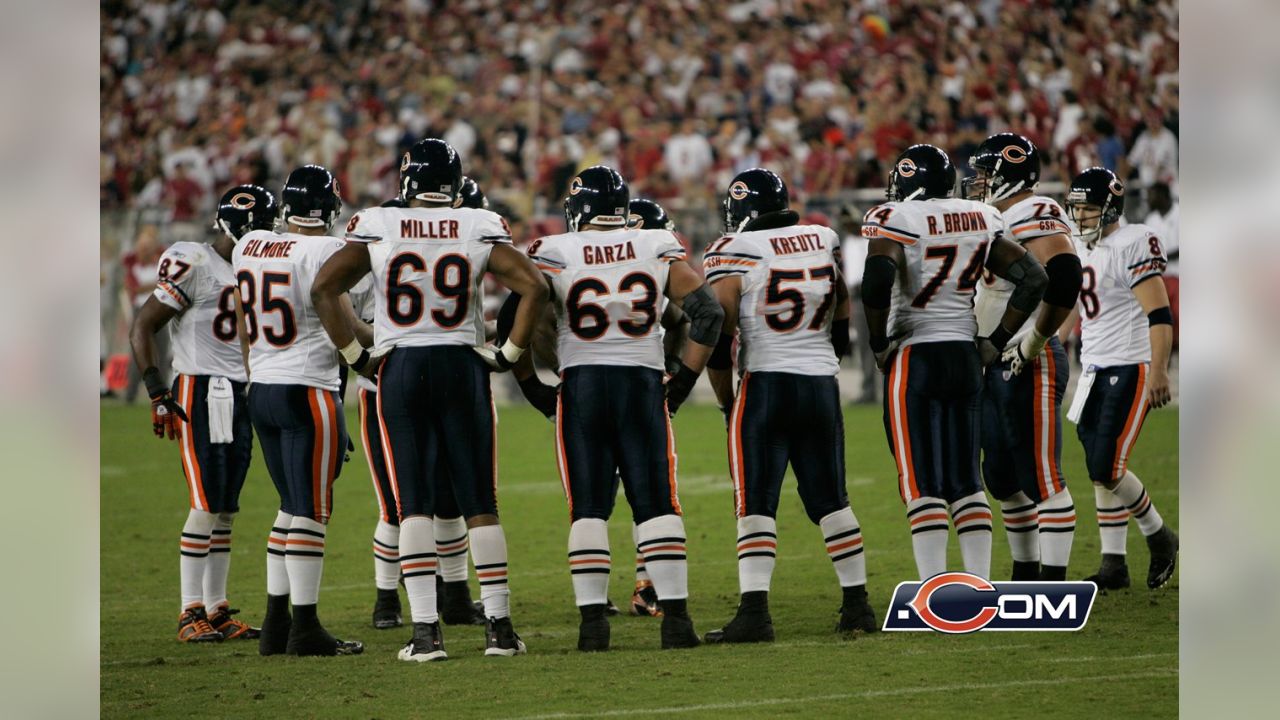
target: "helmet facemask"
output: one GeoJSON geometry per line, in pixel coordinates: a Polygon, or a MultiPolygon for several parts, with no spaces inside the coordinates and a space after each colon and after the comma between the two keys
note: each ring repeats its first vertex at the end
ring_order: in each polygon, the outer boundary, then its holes
{"type": "Polygon", "coordinates": [[[1068,195],[1067,204],[1068,215],[1075,226],[1074,237],[1091,248],[1095,246],[1100,239],[1103,230],[1106,224],[1107,206],[1100,207],[1089,203],[1080,192],[1073,192],[1068,195]]]}

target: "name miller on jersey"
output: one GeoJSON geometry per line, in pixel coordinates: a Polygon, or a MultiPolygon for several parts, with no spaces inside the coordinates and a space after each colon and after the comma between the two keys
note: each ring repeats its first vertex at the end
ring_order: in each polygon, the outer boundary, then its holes
{"type": "Polygon", "coordinates": [[[400,236],[405,239],[457,239],[459,235],[459,222],[454,219],[425,220],[421,219],[406,218],[400,220],[400,236]]]}

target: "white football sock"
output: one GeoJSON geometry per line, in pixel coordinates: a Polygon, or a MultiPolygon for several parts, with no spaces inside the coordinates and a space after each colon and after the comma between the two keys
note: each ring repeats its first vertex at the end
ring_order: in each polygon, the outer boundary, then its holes
{"type": "Polygon", "coordinates": [[[1141,481],[1131,471],[1127,471],[1111,493],[1120,501],[1135,520],[1140,530],[1144,536],[1153,535],[1163,527],[1163,520],[1146,491],[1141,481]]]}
{"type": "Polygon", "coordinates": [[[436,589],[437,556],[433,531],[433,519],[425,516],[413,516],[400,521],[400,566],[403,573],[405,588],[410,606],[412,621],[416,623],[432,623],[438,620],[436,589]]]}
{"type": "Polygon", "coordinates": [[[289,530],[293,520],[293,516],[281,510],[277,514],[268,537],[267,546],[267,563],[266,582],[268,595],[290,595],[290,584],[286,566],[286,552],[289,530]]]}
{"type": "Polygon", "coordinates": [[[946,570],[947,562],[946,556],[949,533],[947,506],[939,497],[922,497],[908,503],[906,509],[911,531],[913,550],[920,579],[924,580],[946,570]]]}
{"type": "Polygon", "coordinates": [[[400,527],[379,519],[373,538],[373,548],[375,579],[375,584],[378,589],[385,590],[396,590],[400,576],[400,557],[399,553],[400,527]]]}
{"type": "Polygon", "coordinates": [[[181,532],[180,545],[180,564],[181,610],[204,605],[204,580],[210,548],[211,533],[216,516],[206,511],[191,509],[181,532]]]}
{"type": "Polygon", "coordinates": [[[633,547],[635,548],[636,566],[636,580],[637,584],[651,581],[644,564],[644,557],[638,548],[639,538],[637,525],[633,522],[632,527],[633,547]]]}
{"type": "Polygon", "coordinates": [[[470,546],[477,577],[480,585],[480,596],[484,605],[486,618],[500,619],[510,616],[510,606],[508,578],[507,550],[503,528],[499,524],[470,528],[470,546]]]}
{"type": "Polygon", "coordinates": [[[1108,489],[1100,485],[1094,485],[1097,520],[1100,536],[1102,554],[1125,555],[1127,550],[1127,526],[1129,515],[1122,502],[1108,489]]]}
{"type": "Polygon", "coordinates": [[[686,536],[682,517],[671,514],[652,518],[638,526],[639,546],[659,600],[679,600],[688,598],[686,546],[686,536]]]}
{"type": "Polygon", "coordinates": [[[576,606],[599,605],[606,604],[610,569],[610,554],[606,520],[601,519],[585,518],[574,521],[571,526],[568,541],[568,558],[575,597],[576,606]]]}
{"type": "Polygon", "coordinates": [[[826,547],[827,553],[832,562],[841,587],[866,585],[866,567],[862,536],[858,522],[850,507],[846,507],[822,518],[819,523],[826,547]]]}
{"type": "Polygon", "coordinates": [[[286,566],[289,582],[292,605],[317,605],[324,561],[326,529],[324,525],[312,519],[294,516],[290,527],[286,553],[286,566]]]}
{"type": "Polygon", "coordinates": [[[761,515],[748,515],[737,520],[737,545],[739,584],[741,593],[770,590],[771,578],[776,562],[777,545],[776,522],[774,518],[761,515]]]}
{"type": "Polygon", "coordinates": [[[434,522],[434,531],[439,564],[439,571],[443,580],[447,582],[466,581],[468,576],[467,557],[469,542],[465,519],[460,516],[455,518],[447,518],[435,517],[434,522]]]}
{"type": "Polygon", "coordinates": [[[1037,534],[1038,520],[1037,506],[1025,493],[1019,491],[1010,497],[1000,501],[1001,512],[1012,559],[1017,562],[1040,562],[1040,541],[1037,534]]]}
{"type": "Polygon", "coordinates": [[[206,563],[204,582],[205,605],[211,613],[227,604],[227,586],[231,554],[231,536],[235,513],[223,512],[215,516],[211,534],[210,554],[206,563]]]}
{"type": "Polygon", "coordinates": [[[1038,534],[1042,563],[1049,566],[1068,567],[1075,529],[1077,517],[1072,498],[1068,489],[1064,486],[1061,491],[1039,504],[1039,530],[1038,534]]]}
{"type": "Polygon", "coordinates": [[[949,504],[966,572],[985,578],[990,578],[990,571],[992,536],[992,517],[989,504],[984,492],[978,492],[949,504]]]}

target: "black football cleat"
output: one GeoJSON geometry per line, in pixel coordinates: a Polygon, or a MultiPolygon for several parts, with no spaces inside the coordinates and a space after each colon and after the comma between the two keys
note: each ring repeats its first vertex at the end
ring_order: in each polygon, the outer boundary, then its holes
{"type": "Polygon", "coordinates": [[[606,616],[616,616],[621,614],[620,609],[614,604],[612,600],[606,599],[606,616]]]}
{"type": "Polygon", "coordinates": [[[268,595],[267,609],[264,616],[259,636],[259,653],[264,656],[286,653],[292,626],[288,595],[268,595]]]}
{"type": "Polygon", "coordinates": [[[1085,581],[1095,582],[1100,590],[1117,590],[1129,588],[1131,583],[1124,555],[1112,555],[1104,554],[1099,571],[1093,575],[1086,577],[1085,581]]]}
{"type": "Polygon", "coordinates": [[[397,587],[389,590],[377,589],[377,596],[372,615],[372,624],[377,629],[389,629],[403,626],[402,613],[402,608],[397,587]]]}
{"type": "Polygon", "coordinates": [[[1041,570],[1039,561],[1018,561],[1014,560],[1011,579],[1013,581],[1037,581],[1040,577],[1041,570]]]}
{"type": "Polygon", "coordinates": [[[879,630],[874,611],[869,602],[864,585],[844,588],[844,600],[840,611],[840,618],[835,629],[838,634],[874,633],[879,630]]]}
{"type": "Polygon", "coordinates": [[[527,653],[527,649],[525,644],[514,630],[510,617],[503,618],[489,618],[485,620],[486,630],[486,656],[503,656],[508,657],[527,653]]]}
{"type": "Polygon", "coordinates": [[[661,647],[665,650],[691,648],[701,644],[692,621],[687,612],[685,599],[662,601],[661,647]]]}
{"type": "Polygon", "coordinates": [[[628,610],[629,614],[633,616],[652,617],[661,617],[663,612],[660,608],[656,591],[651,581],[637,582],[628,610]]]}
{"type": "Polygon", "coordinates": [[[1151,589],[1156,589],[1166,584],[1171,578],[1174,572],[1179,546],[1179,539],[1173,531],[1164,525],[1160,530],[1146,538],[1150,552],[1150,560],[1147,585],[1151,589]]]}
{"type": "Polygon", "coordinates": [[[286,650],[289,655],[304,656],[321,656],[356,655],[363,653],[363,644],[358,641],[343,641],[334,637],[322,626],[317,617],[315,605],[293,605],[294,621],[288,639],[286,650]]]}
{"type": "Polygon", "coordinates": [[[1042,565],[1040,569],[1040,574],[1038,579],[1043,582],[1061,582],[1066,581],[1066,576],[1067,570],[1066,566],[1062,566],[1042,565]]]}
{"type": "Polygon", "coordinates": [[[233,617],[240,612],[239,609],[231,608],[226,605],[222,605],[209,618],[209,624],[216,630],[221,633],[224,639],[236,639],[251,640],[260,638],[260,628],[255,628],[244,622],[233,617]]]}
{"type": "Polygon", "coordinates": [[[444,648],[442,632],[439,621],[432,623],[413,623],[414,633],[412,639],[396,654],[399,660],[411,662],[430,662],[447,660],[448,656],[444,648]]]}
{"type": "Polygon", "coordinates": [[[708,632],[704,637],[704,641],[709,644],[767,642],[773,642],[775,638],[774,627],[768,610],[767,592],[762,591],[743,593],[737,612],[732,620],[722,628],[708,632]]]}
{"type": "Polygon", "coordinates": [[[589,652],[605,651],[609,649],[610,641],[610,627],[606,614],[606,605],[600,604],[579,607],[581,618],[578,643],[578,651],[589,652]]]}
{"type": "Polygon", "coordinates": [[[225,636],[212,625],[204,607],[198,606],[189,609],[181,613],[178,625],[178,640],[185,643],[200,643],[219,642],[223,640],[225,636]]]}
{"type": "Polygon", "coordinates": [[[473,602],[467,580],[451,582],[441,582],[437,584],[438,596],[438,607],[441,620],[447,625],[484,625],[485,621],[482,604],[473,602]]]}

